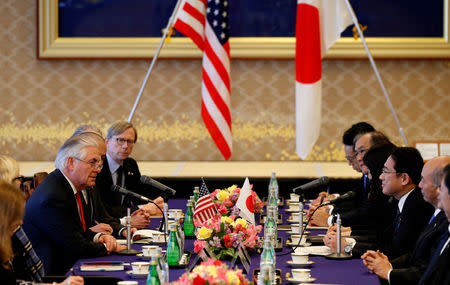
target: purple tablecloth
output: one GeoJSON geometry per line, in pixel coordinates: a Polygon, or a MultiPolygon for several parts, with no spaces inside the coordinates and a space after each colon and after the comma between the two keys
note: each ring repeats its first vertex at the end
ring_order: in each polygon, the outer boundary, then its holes
{"type": "MultiPolygon", "coordinates": [[[[311,276],[317,279],[314,283],[341,284],[364,284],[368,285],[375,284],[380,284],[376,275],[370,274],[362,263],[360,259],[340,260],[329,260],[323,257],[317,256],[313,256],[309,259],[316,262],[310,266],[311,272],[311,276]]],[[[111,255],[109,256],[79,260],[73,267],[75,275],[105,275],[117,277],[124,280],[134,280],[138,281],[140,285],[145,283],[145,278],[135,278],[125,272],[131,270],[131,265],[126,265],[124,271],[101,272],[92,272],[80,271],[80,266],[81,262],[90,261],[121,261],[128,263],[142,260],[136,256],[129,256],[111,255]]],[[[277,268],[281,269],[283,279],[288,271],[290,274],[292,268],[285,262],[291,260],[290,254],[277,257],[277,268]]],[[[169,201],[169,208],[186,210],[186,200],[175,199],[169,201]]],[[[170,269],[170,282],[175,281],[187,270],[185,269],[170,269]]],[[[255,268],[259,268],[260,256],[254,252],[251,256],[251,273],[255,268]]],[[[185,251],[193,251],[194,239],[186,239],[185,246],[185,251]]],[[[152,219],[150,226],[151,229],[157,229],[161,219],[152,219]]],[[[279,231],[279,235],[285,242],[289,236],[285,231],[279,231]]],[[[290,247],[284,247],[282,252],[276,254],[282,254],[289,251],[290,247]]],[[[281,209],[284,221],[289,215],[289,213],[285,213],[281,209]]],[[[133,244],[131,248],[140,249],[142,245],[133,244]]],[[[315,234],[320,233],[318,230],[310,233],[315,234]]],[[[283,285],[289,283],[283,280],[283,285]]],[[[246,278],[251,279],[249,275],[246,278]]]]}

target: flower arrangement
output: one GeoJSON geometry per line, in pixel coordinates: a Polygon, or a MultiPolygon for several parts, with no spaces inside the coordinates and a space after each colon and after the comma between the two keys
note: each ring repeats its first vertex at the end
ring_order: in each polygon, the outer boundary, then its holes
{"type": "Polygon", "coordinates": [[[250,250],[262,247],[262,240],[257,234],[261,232],[262,225],[254,226],[243,219],[233,216],[227,217],[218,215],[213,218],[208,220],[201,225],[196,234],[197,239],[194,243],[194,250],[198,255],[207,243],[210,248],[216,256],[217,259],[221,259],[228,256],[233,257],[237,249],[241,244],[245,249],[250,250]]]}
{"type": "MultiPolygon", "coordinates": [[[[224,189],[216,189],[212,194],[211,192],[211,197],[217,209],[221,215],[239,215],[240,209],[236,207],[236,203],[239,197],[241,189],[236,186],[238,185],[233,185],[229,187],[224,189]]],[[[253,213],[261,213],[263,208],[263,203],[255,192],[252,189],[253,205],[253,213]]],[[[250,185],[251,188],[254,185],[250,185]]]]}
{"type": "Polygon", "coordinates": [[[203,262],[198,266],[195,267],[191,272],[187,272],[182,275],[178,280],[172,283],[172,285],[240,285],[248,285],[249,281],[245,279],[242,270],[235,270],[229,269],[226,264],[218,260],[208,259],[208,261],[203,262]]]}

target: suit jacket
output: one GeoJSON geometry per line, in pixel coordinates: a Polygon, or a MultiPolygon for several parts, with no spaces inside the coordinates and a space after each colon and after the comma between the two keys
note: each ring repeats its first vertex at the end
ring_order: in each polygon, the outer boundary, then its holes
{"type": "MultiPolygon", "coordinates": [[[[116,218],[120,218],[125,216],[127,207],[122,201],[122,194],[111,191],[111,187],[113,183],[111,172],[106,158],[103,165],[102,171],[97,175],[96,186],[100,194],[101,199],[109,215],[116,218]]],[[[131,158],[126,158],[122,163],[125,189],[138,193],[151,199],[156,198],[155,191],[151,191],[151,187],[140,182],[141,175],[136,161],[131,158]]],[[[131,198],[132,204],[137,205],[142,204],[142,202],[131,198]]],[[[138,208],[134,205],[131,210],[133,211],[138,208]]]]}
{"type": "MultiPolygon", "coordinates": [[[[387,226],[377,238],[377,242],[373,244],[356,243],[353,251],[354,255],[361,256],[367,249],[379,250],[386,254],[391,260],[412,250],[420,234],[428,223],[434,211],[434,209],[432,205],[424,201],[420,190],[417,186],[409,195],[404,203],[401,215],[401,222],[395,236],[394,233],[394,221],[387,226]]],[[[382,209],[383,212],[386,209],[382,209]]]]}
{"type": "Polygon", "coordinates": [[[390,285],[399,284],[417,284],[425,271],[430,260],[432,254],[436,249],[436,242],[443,233],[448,230],[448,221],[443,211],[442,210],[424,230],[419,237],[412,252],[403,255],[391,261],[391,263],[394,269],[390,272],[390,285]]]}
{"type": "Polygon", "coordinates": [[[113,231],[113,235],[117,237],[122,237],[118,234],[123,227],[121,224],[119,219],[111,216],[107,211],[102,201],[98,190],[95,186],[87,190],[88,198],[88,206],[91,211],[91,217],[90,217],[93,226],[96,222],[108,224],[112,227],[113,231]]]}
{"type": "Polygon", "coordinates": [[[42,259],[45,268],[46,274],[65,274],[76,261],[81,258],[87,258],[106,255],[107,251],[103,244],[93,242],[93,238],[96,234],[89,230],[83,231],[78,211],[76,199],[72,189],[69,183],[63,175],[60,170],[55,170],[47,176],[43,182],[38,186],[28,201],[26,207],[23,227],[38,255],[42,259]]]}
{"type": "Polygon", "coordinates": [[[421,285],[425,285],[446,284],[450,284],[450,247],[447,247],[432,266],[431,270],[427,274],[423,276],[418,284],[421,285]]]}

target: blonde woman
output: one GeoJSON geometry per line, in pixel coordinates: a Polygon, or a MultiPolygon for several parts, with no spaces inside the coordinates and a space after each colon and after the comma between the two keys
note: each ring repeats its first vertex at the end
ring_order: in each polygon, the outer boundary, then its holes
{"type": "MultiPolygon", "coordinates": [[[[24,214],[24,210],[25,200],[24,196],[17,187],[5,181],[0,181],[0,263],[0,280],[2,280],[2,284],[16,284],[17,280],[14,271],[14,253],[12,247],[11,238],[16,231],[16,229],[22,225],[22,221],[24,214]]],[[[64,280],[60,285],[77,285],[84,284],[83,278],[76,276],[71,276],[64,280]]]]}
{"type": "Polygon", "coordinates": [[[12,183],[18,187],[20,187],[21,183],[23,177],[20,176],[20,171],[18,162],[16,160],[9,156],[4,155],[0,155],[0,180],[3,180],[12,183]]]}

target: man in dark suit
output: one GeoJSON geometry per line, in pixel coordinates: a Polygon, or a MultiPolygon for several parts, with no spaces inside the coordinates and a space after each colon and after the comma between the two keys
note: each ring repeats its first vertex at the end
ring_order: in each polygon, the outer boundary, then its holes
{"type": "MultiPolygon", "coordinates": [[[[357,242],[351,239],[343,239],[341,243],[342,250],[355,256],[360,256],[368,250],[379,250],[385,253],[388,257],[392,259],[406,253],[412,249],[420,234],[430,219],[434,210],[432,206],[424,201],[420,189],[416,186],[419,184],[421,171],[423,167],[423,160],[417,149],[409,147],[396,147],[386,161],[380,178],[382,181],[383,194],[394,197],[398,202],[397,215],[390,225],[385,229],[383,235],[377,239],[375,243],[367,243],[357,242]]],[[[336,245],[336,237],[328,233],[324,240],[325,243],[333,249],[336,245]]]]}
{"type": "Polygon", "coordinates": [[[437,245],[436,242],[443,233],[446,232],[449,224],[444,212],[438,206],[438,188],[440,184],[442,171],[445,166],[450,163],[450,156],[443,156],[434,158],[425,163],[421,173],[422,178],[419,184],[425,201],[434,206],[435,211],[429,223],[419,237],[412,252],[409,252],[389,262],[388,258],[380,252],[370,251],[363,255],[364,264],[374,273],[378,275],[381,279],[388,280],[390,284],[417,284],[425,270],[437,245]]]}
{"type": "MultiPolygon", "coordinates": [[[[438,244],[432,256],[427,268],[421,278],[418,284],[420,285],[431,284],[450,284],[450,225],[447,231],[437,240],[438,244]]],[[[448,221],[450,222],[450,163],[443,169],[443,175],[438,192],[439,192],[439,207],[444,211],[448,221]]]]}
{"type": "MultiPolygon", "coordinates": [[[[161,197],[156,197],[154,189],[147,185],[143,184],[140,180],[141,175],[136,161],[129,157],[137,138],[137,131],[131,123],[127,122],[116,122],[108,130],[106,140],[107,152],[104,167],[97,177],[96,184],[103,202],[109,214],[114,217],[119,218],[126,215],[127,201],[121,194],[111,191],[111,185],[117,185],[125,188],[128,190],[138,193],[151,199],[162,209],[164,201],[161,197]]],[[[160,212],[157,207],[152,203],[148,203],[132,207],[133,211],[139,208],[144,209],[149,215],[155,215],[160,212]]],[[[134,205],[142,203],[131,199],[134,205]]]]}
{"type": "Polygon", "coordinates": [[[49,174],[37,188],[27,203],[23,227],[36,251],[44,263],[46,274],[65,274],[78,259],[100,256],[126,248],[118,245],[114,237],[101,233],[95,233],[89,229],[89,221],[85,221],[84,212],[88,209],[81,194],[82,190],[95,185],[95,180],[102,167],[101,159],[96,141],[86,137],[75,136],[68,139],[59,150],[55,162],[56,170],[49,174]]]}

